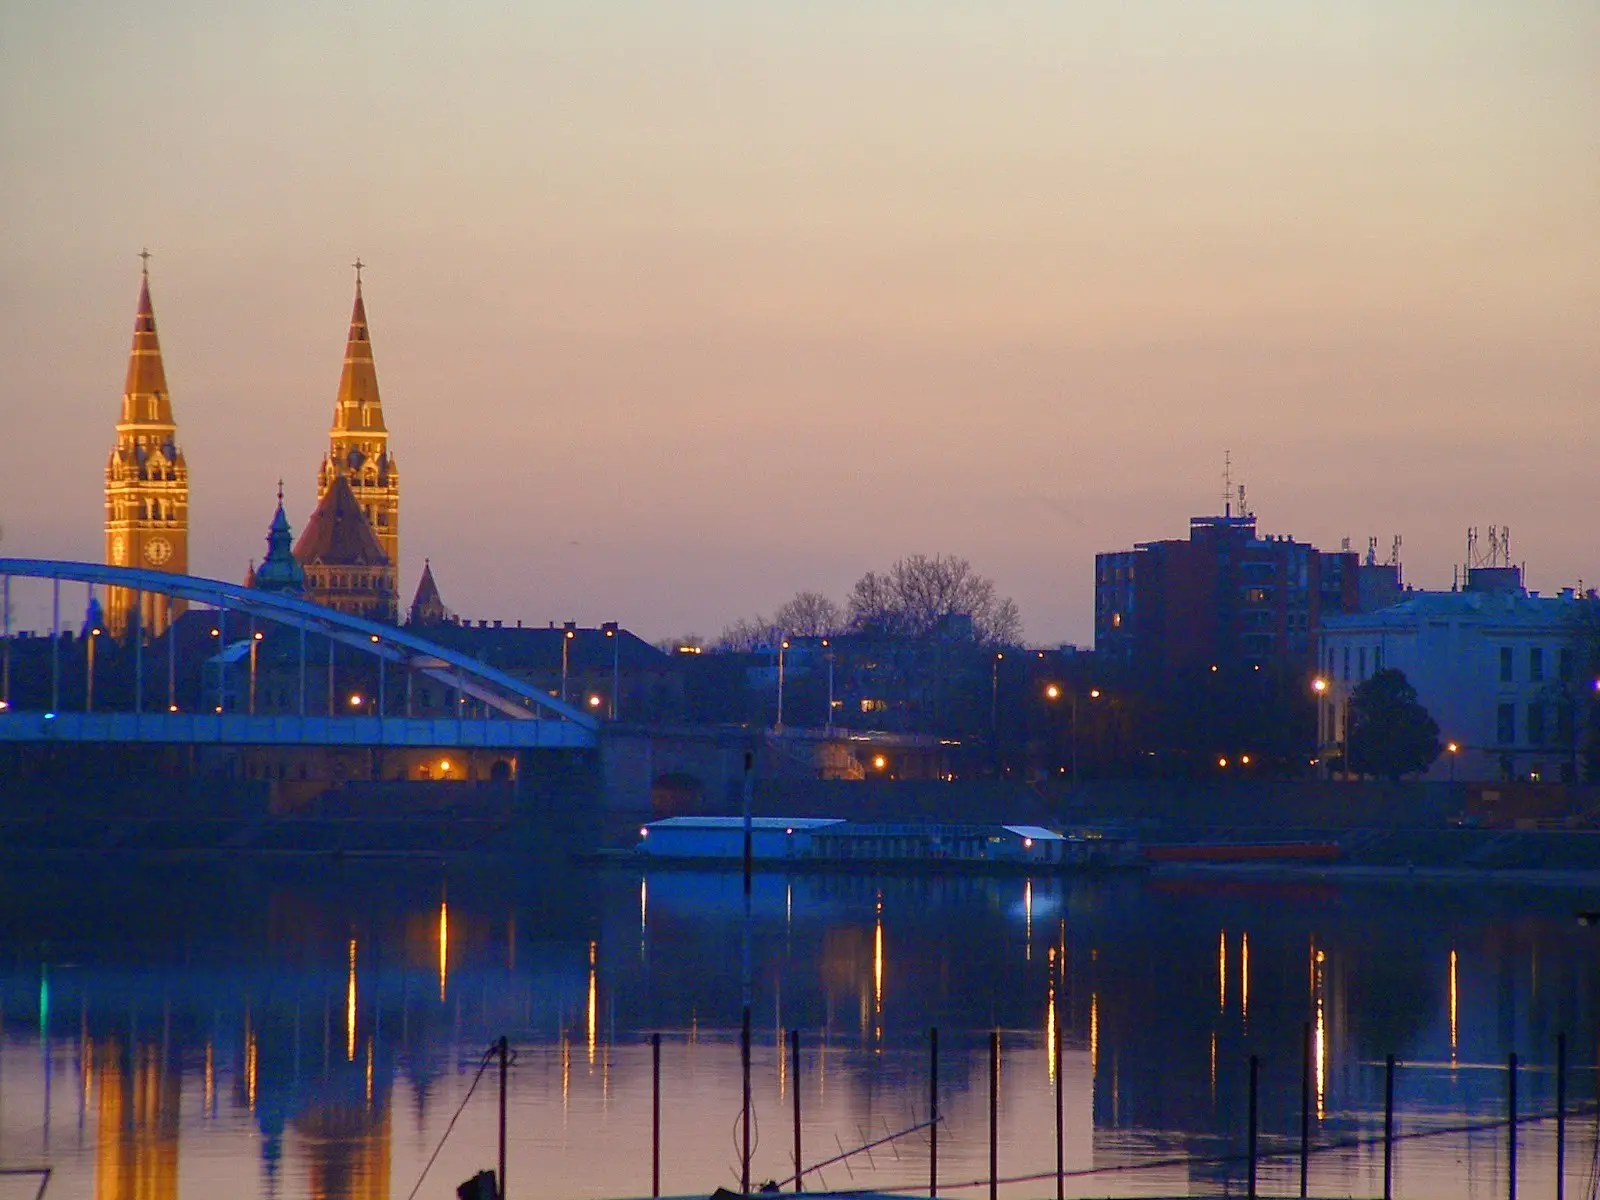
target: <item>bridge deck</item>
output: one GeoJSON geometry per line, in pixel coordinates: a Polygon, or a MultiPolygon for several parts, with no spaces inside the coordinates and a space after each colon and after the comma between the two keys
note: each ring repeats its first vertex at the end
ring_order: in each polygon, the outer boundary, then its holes
{"type": "Polygon", "coordinates": [[[0,743],[108,743],[422,748],[581,749],[595,746],[595,732],[575,722],[549,719],[423,719],[396,717],[249,716],[245,714],[21,712],[0,712],[0,743]]]}

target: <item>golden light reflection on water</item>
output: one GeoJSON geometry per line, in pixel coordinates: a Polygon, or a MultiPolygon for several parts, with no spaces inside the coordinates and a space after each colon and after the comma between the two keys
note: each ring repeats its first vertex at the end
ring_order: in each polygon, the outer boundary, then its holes
{"type": "Polygon", "coordinates": [[[439,998],[441,1003],[445,1002],[447,991],[449,928],[448,905],[446,901],[441,900],[438,925],[438,964],[439,998]]]}
{"type": "Polygon", "coordinates": [[[356,1023],[357,1001],[356,965],[357,943],[355,937],[348,941],[348,966],[346,1008],[346,1050],[348,1062],[354,1062],[356,1046],[356,1023]]]}
{"type": "Polygon", "coordinates": [[[1248,932],[1241,934],[1241,1016],[1244,1022],[1248,1024],[1249,994],[1249,951],[1248,932]]]}
{"type": "Polygon", "coordinates": [[[596,1058],[597,1032],[597,943],[591,940],[589,948],[589,967],[586,1010],[586,1038],[588,1062],[592,1068],[596,1058]]]}
{"type": "Polygon", "coordinates": [[[1210,1084],[1211,1098],[1215,1101],[1217,1082],[1218,1040],[1217,1030],[1213,1029],[1211,1033],[1210,1044],[1210,1084]]]}
{"type": "Polygon", "coordinates": [[[246,1019],[245,1065],[245,1077],[248,1108],[253,1113],[256,1106],[258,1072],[258,1041],[247,1012],[246,1019]]]}
{"type": "Polygon", "coordinates": [[[1324,951],[1318,950],[1315,955],[1314,980],[1315,1014],[1314,1049],[1316,1108],[1318,1119],[1324,1119],[1326,1115],[1326,1092],[1328,1052],[1325,1005],[1324,951]]]}
{"type": "Polygon", "coordinates": [[[1452,1066],[1456,1062],[1458,1047],[1458,977],[1457,973],[1458,959],[1456,950],[1452,948],[1449,953],[1448,1001],[1449,1005],[1449,1031],[1452,1066]]]}
{"type": "Polygon", "coordinates": [[[215,1082],[214,1045],[208,1039],[205,1048],[203,1088],[203,1100],[205,1115],[209,1117],[215,1113],[215,1082]]]}
{"type": "Polygon", "coordinates": [[[1025,961],[1031,961],[1031,954],[1033,923],[1033,895],[1031,877],[1025,880],[1024,900],[1025,916],[1025,961]]]}
{"type": "Polygon", "coordinates": [[[1090,1058],[1091,1076],[1097,1071],[1099,1044],[1098,993],[1091,993],[1090,1028],[1090,1058]]]}
{"type": "Polygon", "coordinates": [[[884,974],[884,939],[882,919],[882,905],[879,901],[875,923],[874,940],[874,1016],[881,1016],[882,1012],[883,980],[884,974]]]}
{"type": "MultiPolygon", "coordinates": [[[[1052,1084],[1057,1083],[1059,1063],[1059,1046],[1057,1036],[1057,1023],[1056,998],[1053,976],[1049,985],[1045,1032],[1046,1042],[1046,1056],[1048,1076],[1052,1084]]],[[[1051,948],[1052,960],[1055,948],[1051,948]]]]}
{"type": "Polygon", "coordinates": [[[370,1034],[366,1042],[365,1086],[365,1101],[368,1108],[372,1108],[373,1098],[374,1068],[374,1041],[370,1034]]]}
{"type": "Polygon", "coordinates": [[[1219,935],[1218,966],[1218,1012],[1225,1011],[1227,970],[1226,962],[1227,950],[1227,943],[1226,932],[1222,931],[1219,935]]]}

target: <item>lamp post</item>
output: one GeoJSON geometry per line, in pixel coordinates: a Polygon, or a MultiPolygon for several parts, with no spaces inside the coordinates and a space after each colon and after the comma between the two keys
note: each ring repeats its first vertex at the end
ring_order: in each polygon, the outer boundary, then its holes
{"type": "MultiPolygon", "coordinates": [[[[1079,739],[1078,735],[1079,717],[1079,696],[1076,689],[1065,693],[1069,701],[1071,726],[1071,778],[1073,786],[1077,786],[1079,782],[1079,739]]],[[[1046,686],[1045,695],[1047,699],[1053,701],[1059,699],[1063,694],[1063,688],[1053,683],[1046,686]]],[[[1087,692],[1090,699],[1098,699],[1101,695],[1100,689],[1092,688],[1087,692]]]]}
{"type": "Polygon", "coordinates": [[[252,631],[250,646],[250,658],[249,709],[249,715],[254,716],[256,712],[256,694],[258,647],[264,635],[259,631],[252,631]]]}
{"type": "Polygon", "coordinates": [[[1461,747],[1456,741],[1449,741],[1446,746],[1446,751],[1449,756],[1449,782],[1453,784],[1455,777],[1456,759],[1461,747]]]}
{"type": "Polygon", "coordinates": [[[561,684],[561,700],[564,705],[568,702],[569,648],[571,643],[575,637],[575,622],[567,622],[562,641],[561,684]]]}
{"type": "Polygon", "coordinates": [[[996,769],[998,773],[999,761],[998,736],[998,671],[999,665],[1004,656],[1003,652],[996,652],[992,661],[991,698],[991,741],[994,748],[996,769]]]}
{"type": "Polygon", "coordinates": [[[830,639],[824,637],[820,643],[824,649],[827,666],[828,694],[827,712],[825,724],[825,732],[831,737],[833,726],[834,700],[834,668],[835,656],[830,647],[830,639]]]}
{"type": "Polygon", "coordinates": [[[775,730],[781,732],[783,727],[784,690],[785,684],[785,656],[790,644],[787,637],[780,639],[778,659],[778,678],[777,711],[775,730]]]}
{"type": "Polygon", "coordinates": [[[96,645],[102,630],[98,626],[90,628],[87,644],[86,669],[86,712],[93,712],[93,707],[96,645]]]}
{"type": "Polygon", "coordinates": [[[612,721],[617,719],[619,707],[619,662],[620,640],[619,633],[620,627],[617,621],[605,623],[604,630],[612,645],[613,671],[609,716],[612,721]]]}
{"type": "Polygon", "coordinates": [[[1316,751],[1320,776],[1326,778],[1330,774],[1326,760],[1326,751],[1329,743],[1326,699],[1329,683],[1325,677],[1319,676],[1313,679],[1311,686],[1316,698],[1316,751]]]}

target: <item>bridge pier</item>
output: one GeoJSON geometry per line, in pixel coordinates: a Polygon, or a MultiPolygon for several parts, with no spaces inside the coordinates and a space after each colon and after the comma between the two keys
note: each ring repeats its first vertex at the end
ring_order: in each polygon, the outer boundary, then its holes
{"type": "Polygon", "coordinates": [[[598,847],[603,784],[598,751],[523,749],[517,751],[512,806],[512,837],[515,849],[564,855],[589,852],[598,847]]]}

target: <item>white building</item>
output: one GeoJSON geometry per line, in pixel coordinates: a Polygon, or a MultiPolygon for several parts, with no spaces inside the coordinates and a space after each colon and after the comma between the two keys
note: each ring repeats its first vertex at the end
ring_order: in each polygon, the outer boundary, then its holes
{"type": "Polygon", "coordinates": [[[1576,778],[1582,716],[1598,681],[1588,678],[1580,631],[1584,614],[1597,601],[1565,589],[1555,598],[1524,591],[1518,567],[1473,569],[1464,590],[1445,592],[1411,591],[1399,602],[1371,613],[1325,617],[1318,647],[1319,691],[1318,740],[1323,758],[1338,757],[1344,743],[1350,693],[1360,684],[1383,668],[1400,668],[1439,727],[1444,751],[1424,779],[1470,781],[1520,780],[1569,781],[1576,778]]]}

